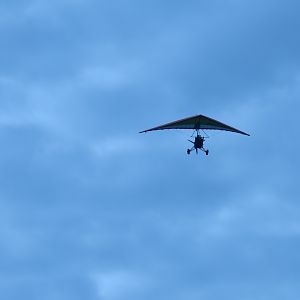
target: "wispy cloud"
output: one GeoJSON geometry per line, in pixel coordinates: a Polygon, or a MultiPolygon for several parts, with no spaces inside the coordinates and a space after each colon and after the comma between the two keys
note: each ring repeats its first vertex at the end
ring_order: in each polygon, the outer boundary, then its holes
{"type": "Polygon", "coordinates": [[[99,299],[108,300],[125,299],[129,299],[132,297],[137,297],[140,293],[144,291],[146,287],[145,280],[140,274],[134,272],[128,271],[110,271],[110,272],[94,274],[93,279],[96,285],[99,297],[99,299]]]}
{"type": "Polygon", "coordinates": [[[3,42],[0,60],[0,124],[1,154],[0,195],[1,220],[0,241],[3,250],[0,287],[7,299],[139,299],[249,299],[249,294],[258,299],[295,299],[299,294],[298,238],[300,230],[297,197],[299,191],[297,178],[299,166],[298,120],[299,76],[299,41],[295,33],[299,27],[298,4],[293,1],[266,2],[216,1],[193,1],[183,4],[177,1],[126,1],[38,1],[1,3],[0,37],[3,42]],[[209,132],[211,137],[206,142],[212,153],[207,157],[185,155],[188,132],[158,132],[139,135],[140,130],[195,113],[207,114],[250,133],[250,138],[223,132],[209,132]]]}

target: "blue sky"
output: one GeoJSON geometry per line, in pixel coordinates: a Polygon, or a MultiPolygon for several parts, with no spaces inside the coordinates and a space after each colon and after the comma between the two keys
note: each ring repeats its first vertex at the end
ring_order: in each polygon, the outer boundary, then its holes
{"type": "Polygon", "coordinates": [[[87,299],[91,300],[148,299],[229,299],[233,300],[300,299],[300,262],[299,145],[300,49],[300,4],[296,1],[157,1],[34,0],[26,1],[0,2],[0,138],[1,142],[0,203],[0,288],[3,299],[87,299]],[[250,133],[251,138],[226,132],[211,132],[206,144],[211,155],[185,155],[190,132],[157,132],[141,135],[136,132],[150,127],[194,114],[204,114],[250,133]]]}

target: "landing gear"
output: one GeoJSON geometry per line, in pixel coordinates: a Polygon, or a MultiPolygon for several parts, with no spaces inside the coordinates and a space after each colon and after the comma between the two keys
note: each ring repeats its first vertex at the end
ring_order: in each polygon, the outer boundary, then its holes
{"type": "MultiPolygon", "coordinates": [[[[191,149],[187,149],[187,154],[190,155],[190,154],[193,150],[197,150],[196,151],[198,155],[198,148],[194,148],[194,147],[191,149]]],[[[204,148],[199,149],[202,150],[207,156],[209,154],[209,150],[205,150],[204,148]]]]}
{"type": "Polygon", "coordinates": [[[187,153],[189,156],[191,152],[195,150],[198,155],[198,149],[204,152],[207,156],[209,152],[209,150],[205,149],[203,146],[205,138],[200,135],[199,134],[197,130],[197,135],[194,140],[195,141],[189,140],[187,140],[193,144],[193,147],[189,149],[187,149],[187,153]]]}

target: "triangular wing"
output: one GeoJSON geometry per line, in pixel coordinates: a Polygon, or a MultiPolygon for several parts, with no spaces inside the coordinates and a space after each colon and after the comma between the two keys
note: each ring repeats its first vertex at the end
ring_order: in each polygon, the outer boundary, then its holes
{"type": "Polygon", "coordinates": [[[230,126],[213,119],[205,116],[203,115],[197,115],[195,116],[179,120],[162,125],[139,132],[142,133],[150,131],[169,129],[192,129],[197,130],[201,129],[222,130],[234,132],[249,136],[250,135],[246,133],[230,126]]]}

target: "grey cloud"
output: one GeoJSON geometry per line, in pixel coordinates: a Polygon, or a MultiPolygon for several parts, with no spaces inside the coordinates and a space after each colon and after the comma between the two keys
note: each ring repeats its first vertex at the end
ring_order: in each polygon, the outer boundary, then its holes
{"type": "Polygon", "coordinates": [[[190,2],[184,6],[179,2],[100,2],[53,4],[49,9],[40,1],[22,23],[10,23],[0,34],[5,42],[1,62],[1,111],[0,116],[1,158],[1,221],[0,240],[3,250],[1,280],[6,299],[68,299],[136,299],[187,299],[220,299],[278,298],[293,299],[299,295],[298,278],[299,223],[297,197],[299,191],[297,181],[299,160],[295,154],[299,148],[297,118],[299,44],[293,31],[300,26],[296,15],[298,4],[293,1],[261,4],[257,2],[190,2]],[[249,138],[222,132],[210,132],[211,138],[206,141],[212,155],[187,157],[185,152],[187,132],[159,132],[142,135],[136,133],[142,129],[195,113],[206,113],[251,133],[249,138]],[[115,289],[123,290],[126,295],[119,295],[115,289]],[[59,12],[53,19],[53,11],[59,12]]]}

